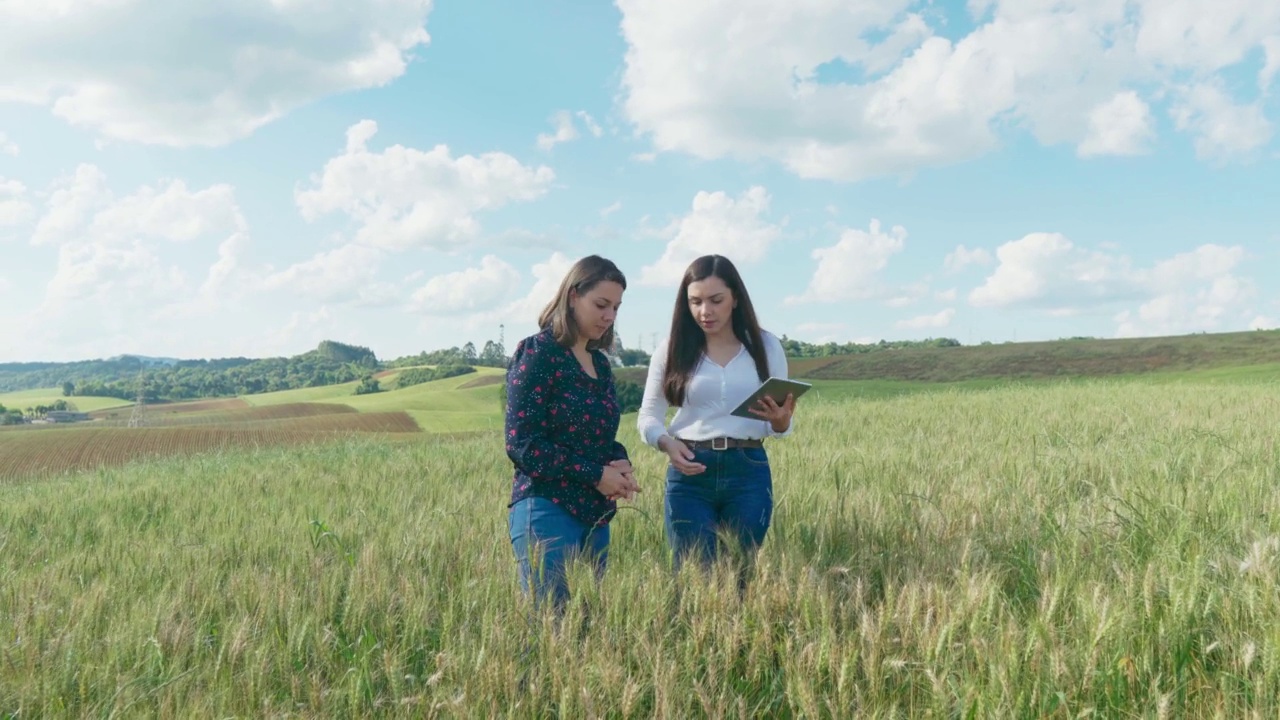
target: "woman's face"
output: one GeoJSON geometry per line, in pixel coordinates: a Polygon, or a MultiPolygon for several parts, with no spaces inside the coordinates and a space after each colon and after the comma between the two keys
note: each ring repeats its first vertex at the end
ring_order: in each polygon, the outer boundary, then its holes
{"type": "Polygon", "coordinates": [[[575,294],[571,300],[574,318],[579,335],[592,340],[598,340],[604,336],[614,324],[624,290],[619,283],[611,281],[600,281],[591,290],[580,295],[575,294]]]}
{"type": "Polygon", "coordinates": [[[721,278],[710,276],[702,280],[691,282],[687,289],[689,309],[694,319],[708,336],[715,336],[726,331],[732,332],[732,312],[736,305],[732,292],[721,278]]]}

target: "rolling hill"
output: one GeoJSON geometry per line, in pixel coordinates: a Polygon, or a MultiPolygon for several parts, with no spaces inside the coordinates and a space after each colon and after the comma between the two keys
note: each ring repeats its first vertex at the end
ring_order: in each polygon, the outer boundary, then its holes
{"type": "Polygon", "coordinates": [[[791,360],[791,373],[798,377],[829,380],[882,380],[936,382],[953,382],[984,379],[1024,379],[1131,375],[1166,372],[1180,372],[1280,364],[1280,331],[1255,331],[1249,332],[1124,339],[1082,339],[937,348],[908,348],[844,356],[791,360]]]}

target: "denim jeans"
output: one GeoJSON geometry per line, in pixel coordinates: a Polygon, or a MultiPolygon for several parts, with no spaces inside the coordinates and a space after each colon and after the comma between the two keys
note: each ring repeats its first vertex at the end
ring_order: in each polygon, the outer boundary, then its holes
{"type": "MultiPolygon", "coordinates": [[[[687,476],[670,466],[667,471],[665,498],[665,526],[668,542],[673,552],[675,568],[679,570],[684,561],[693,556],[706,567],[720,555],[735,549],[725,547],[718,534],[725,531],[744,553],[748,564],[763,543],[771,521],[773,507],[771,470],[766,450],[758,448],[737,448],[726,450],[696,449],[694,461],[707,467],[702,474],[687,476]]],[[[739,584],[746,582],[743,574],[739,584]]]]}
{"type": "Polygon", "coordinates": [[[593,564],[597,580],[603,576],[607,561],[609,538],[609,525],[593,528],[575,518],[551,500],[540,497],[526,497],[510,507],[508,520],[511,540],[518,567],[520,586],[526,594],[532,593],[536,607],[550,597],[558,613],[563,610],[569,598],[566,568],[576,558],[582,558],[593,564]]]}

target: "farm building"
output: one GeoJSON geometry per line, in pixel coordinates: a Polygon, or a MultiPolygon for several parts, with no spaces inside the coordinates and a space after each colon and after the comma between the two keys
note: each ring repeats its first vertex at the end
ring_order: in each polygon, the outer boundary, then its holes
{"type": "Polygon", "coordinates": [[[45,416],[45,420],[52,423],[88,421],[90,419],[87,413],[68,411],[49,411],[45,416]]]}

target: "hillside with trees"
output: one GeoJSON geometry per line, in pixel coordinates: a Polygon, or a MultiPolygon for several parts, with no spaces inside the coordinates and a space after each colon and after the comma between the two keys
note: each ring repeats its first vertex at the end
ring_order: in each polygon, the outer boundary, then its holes
{"type": "Polygon", "coordinates": [[[374,352],[366,348],[326,340],[312,350],[296,356],[259,359],[229,358],[206,360],[177,360],[170,364],[145,364],[139,359],[127,356],[116,359],[67,363],[22,363],[0,364],[0,391],[6,392],[48,387],[61,387],[65,396],[101,396],[132,400],[141,392],[148,401],[179,400],[240,395],[336,384],[358,380],[380,369],[374,352]]]}

